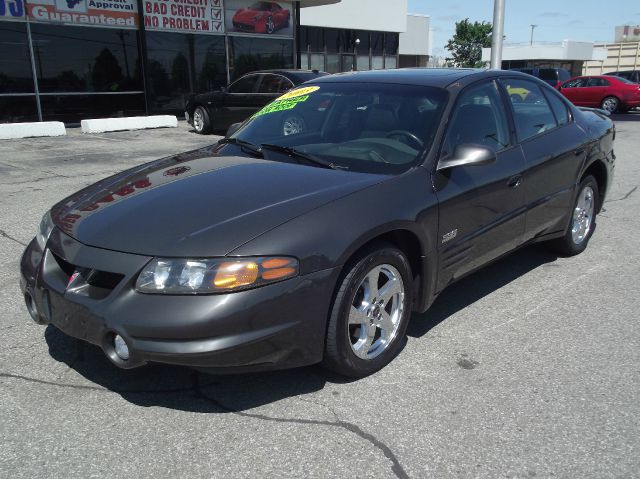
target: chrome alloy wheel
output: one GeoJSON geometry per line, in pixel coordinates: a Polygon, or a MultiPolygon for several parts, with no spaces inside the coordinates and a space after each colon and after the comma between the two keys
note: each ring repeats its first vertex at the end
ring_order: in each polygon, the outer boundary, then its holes
{"type": "Polygon", "coordinates": [[[602,108],[610,113],[614,113],[617,110],[618,106],[618,101],[616,98],[612,97],[608,97],[603,100],[602,104],[602,108]]]}
{"type": "Polygon", "coordinates": [[[304,121],[301,117],[297,116],[290,116],[285,119],[283,123],[283,135],[286,136],[298,134],[303,132],[305,127],[304,121]]]}
{"type": "Polygon", "coordinates": [[[589,186],[585,186],[579,194],[574,211],[571,229],[572,237],[573,241],[576,245],[580,245],[587,237],[591,229],[595,209],[594,194],[594,190],[589,186]]]}
{"type": "Polygon", "coordinates": [[[197,108],[194,112],[193,119],[193,124],[194,128],[197,132],[201,132],[203,130],[204,126],[204,120],[203,115],[201,109],[197,108]]]}
{"type": "Polygon", "coordinates": [[[361,359],[368,360],[374,359],[385,351],[396,337],[403,315],[405,304],[405,294],[404,285],[401,274],[393,265],[383,264],[373,268],[361,282],[357,289],[351,304],[348,321],[348,334],[353,352],[361,359]]]}

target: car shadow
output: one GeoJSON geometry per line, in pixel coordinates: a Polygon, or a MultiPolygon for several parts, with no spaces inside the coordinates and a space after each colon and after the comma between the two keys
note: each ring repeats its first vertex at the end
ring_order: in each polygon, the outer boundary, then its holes
{"type": "Polygon", "coordinates": [[[487,266],[449,286],[438,297],[426,313],[414,314],[408,327],[407,334],[411,337],[421,337],[447,318],[520,277],[541,266],[556,260],[557,256],[542,245],[534,244],[521,249],[487,266]]]}
{"type": "Polygon", "coordinates": [[[611,115],[611,119],[615,122],[636,122],[636,121],[640,122],[640,110],[631,111],[626,113],[620,114],[615,114],[611,115]]]}
{"type": "MultiPolygon", "coordinates": [[[[191,412],[212,413],[241,412],[290,397],[298,397],[321,390],[327,383],[342,384],[353,381],[328,372],[317,365],[289,370],[257,373],[213,376],[183,367],[156,364],[130,370],[119,369],[108,360],[100,348],[70,337],[49,324],[44,335],[52,358],[63,363],[94,384],[96,389],[104,389],[116,393],[129,402],[144,407],[156,406],[191,412]]],[[[518,251],[447,288],[426,313],[413,316],[407,332],[410,337],[420,337],[453,314],[541,265],[554,261],[557,257],[540,246],[531,246],[518,251]]]]}

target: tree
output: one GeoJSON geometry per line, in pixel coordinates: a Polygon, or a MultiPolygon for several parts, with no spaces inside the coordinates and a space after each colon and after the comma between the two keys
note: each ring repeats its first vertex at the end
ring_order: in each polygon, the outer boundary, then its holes
{"type": "Polygon", "coordinates": [[[446,49],[451,53],[451,57],[446,58],[447,62],[452,62],[455,67],[466,67],[479,68],[484,65],[481,59],[482,48],[487,48],[491,46],[491,42],[492,24],[487,22],[471,22],[467,18],[459,22],[456,22],[456,30],[454,36],[450,39],[446,45],[446,49]]]}

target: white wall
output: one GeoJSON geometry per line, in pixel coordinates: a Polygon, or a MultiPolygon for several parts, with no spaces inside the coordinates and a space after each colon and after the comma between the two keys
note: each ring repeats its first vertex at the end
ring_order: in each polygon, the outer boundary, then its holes
{"type": "MultiPolygon", "coordinates": [[[[587,42],[578,42],[565,40],[561,43],[553,44],[515,45],[505,45],[503,48],[502,60],[572,60],[590,60],[594,59],[594,52],[593,43],[587,42]]],[[[482,61],[490,61],[491,48],[482,48],[482,61]]]]}
{"type": "Polygon", "coordinates": [[[397,32],[405,32],[407,28],[407,0],[395,0],[391,2],[387,0],[342,0],[339,4],[301,8],[300,14],[301,20],[301,25],[335,28],[397,32]]]}
{"type": "Polygon", "coordinates": [[[432,52],[430,38],[430,20],[428,16],[423,15],[409,14],[407,17],[407,31],[399,34],[399,55],[427,55],[431,56],[432,52]]]}

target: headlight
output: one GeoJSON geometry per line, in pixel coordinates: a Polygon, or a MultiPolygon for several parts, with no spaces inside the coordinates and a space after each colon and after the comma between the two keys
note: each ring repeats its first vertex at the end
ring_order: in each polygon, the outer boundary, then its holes
{"type": "Polygon", "coordinates": [[[229,292],[252,288],[294,277],[299,273],[298,260],[288,257],[261,257],[254,258],[184,259],[169,259],[157,258],[148,263],[139,275],[135,285],[138,292],[149,293],[174,294],[199,294],[229,292]]]}
{"type": "Polygon", "coordinates": [[[36,238],[40,248],[44,251],[46,244],[53,229],[54,225],[49,211],[43,217],[38,227],[36,238]]]}

